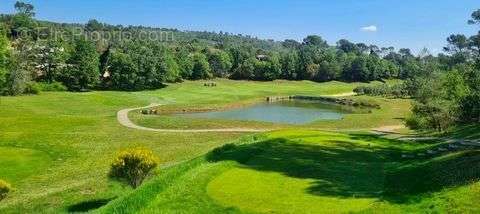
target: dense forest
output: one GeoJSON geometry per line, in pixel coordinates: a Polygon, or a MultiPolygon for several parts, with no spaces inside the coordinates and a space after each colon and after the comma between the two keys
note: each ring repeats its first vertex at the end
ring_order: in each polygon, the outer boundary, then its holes
{"type": "MultiPolygon", "coordinates": [[[[403,83],[389,92],[394,91],[398,95],[411,97],[415,100],[412,117],[408,119],[408,124],[415,128],[444,130],[453,125],[480,122],[480,33],[470,37],[463,35],[451,35],[444,53],[434,56],[425,49],[415,56],[410,50],[355,43],[342,39],[333,45],[316,35],[307,36],[302,42],[291,40],[282,41],[264,40],[246,35],[236,35],[224,32],[198,32],[136,26],[111,25],[92,20],[85,24],[54,23],[35,19],[35,9],[33,5],[17,1],[14,14],[4,14],[0,16],[0,93],[4,95],[17,95],[42,91],[57,90],[83,91],[95,89],[100,90],[122,90],[131,91],[162,88],[164,83],[214,78],[218,77],[231,79],[268,81],[277,79],[296,80],[310,80],[320,82],[335,80],[351,82],[356,81],[364,82],[388,79],[403,79],[403,83]]],[[[477,26],[480,22],[480,10],[473,13],[469,24],[477,26]]],[[[378,91],[362,89],[362,91],[378,91]]]]}

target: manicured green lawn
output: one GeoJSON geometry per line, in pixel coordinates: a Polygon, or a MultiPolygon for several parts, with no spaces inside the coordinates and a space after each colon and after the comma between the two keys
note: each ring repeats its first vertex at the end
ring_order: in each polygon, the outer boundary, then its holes
{"type": "Polygon", "coordinates": [[[169,169],[134,192],[116,200],[99,210],[102,213],[122,212],[157,213],[168,213],[180,210],[187,212],[202,213],[338,213],[352,212],[373,213],[477,213],[480,209],[477,202],[480,197],[480,184],[472,179],[478,178],[480,167],[480,151],[472,150],[446,153],[428,157],[409,159],[402,158],[401,154],[415,154],[442,145],[437,143],[410,143],[391,140],[364,133],[339,133],[297,130],[275,131],[275,132],[243,138],[234,144],[217,149],[205,156],[169,169]]]}
{"type": "Polygon", "coordinates": [[[0,146],[3,152],[19,156],[13,159],[20,164],[32,162],[23,168],[19,167],[7,167],[0,167],[0,179],[10,180],[16,190],[0,203],[0,213],[35,213],[41,210],[45,213],[58,213],[95,208],[115,198],[132,191],[106,179],[109,165],[119,149],[138,146],[150,148],[160,157],[162,166],[168,166],[203,155],[212,149],[244,135],[237,133],[199,133],[195,134],[183,133],[155,133],[130,129],[119,125],[116,118],[116,112],[125,108],[143,106],[153,103],[167,103],[166,108],[174,109],[187,108],[214,108],[231,104],[248,103],[262,99],[266,96],[295,94],[320,95],[350,92],[357,84],[351,84],[334,82],[328,83],[316,83],[305,81],[248,82],[244,81],[216,80],[218,87],[204,87],[202,82],[188,82],[172,85],[160,90],[139,92],[103,92],[99,91],[84,93],[54,92],[36,96],[0,97],[0,146]]]}
{"type": "MultiPolygon", "coordinates": [[[[147,116],[132,111],[130,118],[140,125],[159,128],[222,128],[227,127],[284,128],[289,130],[255,135],[235,133],[161,133],[135,130],[123,127],[117,122],[116,112],[125,108],[143,106],[153,103],[164,103],[160,110],[167,112],[184,110],[229,108],[258,102],[268,96],[299,95],[311,95],[315,96],[350,92],[359,84],[276,81],[272,82],[257,82],[216,80],[218,87],[204,87],[202,82],[188,82],[171,85],[161,90],[137,92],[44,93],[38,96],[0,97],[0,179],[8,180],[15,189],[0,205],[0,213],[58,213],[92,211],[100,208],[97,212],[112,213],[116,212],[171,213],[181,210],[187,213],[300,212],[323,210],[334,211],[340,209],[355,212],[419,212],[425,210],[436,212],[477,212],[480,195],[480,185],[475,182],[480,168],[477,150],[457,152],[432,158],[402,159],[400,154],[425,153],[427,149],[437,146],[442,142],[408,143],[362,134],[357,131],[388,125],[400,125],[410,106],[409,100],[360,97],[352,99],[370,99],[383,107],[368,114],[352,114],[339,121],[318,121],[308,125],[298,126],[239,121],[195,119],[189,120],[167,115],[147,116]],[[107,179],[109,164],[120,149],[137,146],[150,148],[160,157],[161,165],[141,188],[135,191],[107,179]],[[236,145],[208,153],[213,149],[233,141],[236,145]],[[341,133],[305,130],[305,129],[337,130],[341,133]]],[[[475,135],[475,127],[465,131],[465,136],[475,135]]]]}
{"type": "Polygon", "coordinates": [[[47,154],[43,152],[35,150],[18,148],[10,147],[0,147],[0,177],[10,183],[12,183],[15,185],[20,183],[22,179],[33,175],[46,169],[46,167],[51,163],[51,157],[47,154]]]}

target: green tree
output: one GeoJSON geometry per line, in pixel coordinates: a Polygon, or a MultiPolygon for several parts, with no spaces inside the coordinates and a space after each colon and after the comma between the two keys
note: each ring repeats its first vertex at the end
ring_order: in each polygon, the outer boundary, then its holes
{"type": "Polygon", "coordinates": [[[255,58],[250,58],[246,60],[240,65],[240,66],[235,69],[234,70],[231,76],[232,79],[242,80],[253,80],[254,78],[255,65],[257,61],[255,58]]]}
{"type": "Polygon", "coordinates": [[[75,46],[73,52],[70,57],[67,61],[67,67],[61,75],[60,79],[63,83],[69,90],[76,91],[81,91],[91,89],[96,86],[99,81],[100,74],[99,69],[99,56],[97,52],[94,44],[90,42],[83,39],[77,39],[75,42],[75,46]]]}
{"type": "Polygon", "coordinates": [[[409,118],[408,123],[412,128],[423,129],[432,129],[440,132],[445,130],[454,125],[461,120],[462,101],[470,94],[470,91],[462,73],[456,70],[453,70],[445,73],[440,73],[438,72],[428,76],[420,78],[415,93],[415,101],[412,109],[413,115],[409,118]]]}
{"type": "Polygon", "coordinates": [[[181,72],[180,68],[176,61],[175,61],[173,53],[168,49],[164,49],[163,53],[161,53],[160,66],[160,72],[165,76],[161,79],[163,79],[167,82],[177,82],[177,81],[181,80],[181,76],[180,72],[181,72]]]}
{"type": "Polygon", "coordinates": [[[32,60],[34,53],[30,51],[31,47],[33,46],[31,41],[25,38],[21,38],[16,41],[16,47],[11,55],[10,60],[10,65],[9,70],[7,77],[7,94],[15,96],[25,93],[34,73],[32,64],[32,60]]]}
{"type": "Polygon", "coordinates": [[[293,80],[297,79],[297,72],[299,69],[299,57],[297,51],[290,51],[282,54],[280,59],[281,67],[281,71],[280,78],[291,80],[293,80]]]}
{"type": "Polygon", "coordinates": [[[233,47],[229,49],[232,61],[232,70],[235,70],[241,66],[247,60],[255,56],[246,49],[248,48],[242,47],[233,47]]]}
{"type": "Polygon", "coordinates": [[[357,43],[356,46],[358,49],[359,53],[364,54],[369,54],[370,52],[370,47],[364,43],[357,43]]]}
{"type": "Polygon", "coordinates": [[[277,55],[272,53],[268,58],[267,60],[255,60],[254,65],[254,79],[256,80],[269,81],[277,79],[280,75],[281,71],[281,66],[279,58],[277,55]]]}
{"type": "Polygon", "coordinates": [[[282,46],[288,49],[298,49],[301,45],[301,43],[297,42],[299,41],[288,39],[286,39],[283,43],[282,41],[282,46]]]}
{"type": "Polygon", "coordinates": [[[315,81],[329,81],[337,79],[340,76],[342,68],[340,63],[337,61],[336,54],[335,52],[330,50],[323,53],[322,59],[319,64],[318,71],[315,77],[314,76],[315,81]]]}
{"type": "Polygon", "coordinates": [[[17,1],[14,6],[15,8],[16,14],[12,17],[11,24],[12,36],[15,38],[19,38],[17,37],[23,36],[27,38],[31,36],[36,37],[35,31],[34,30],[37,25],[37,22],[32,18],[35,16],[34,7],[32,4],[25,3],[21,1],[17,1]]]}
{"type": "Polygon", "coordinates": [[[102,31],[104,28],[104,24],[103,24],[98,21],[94,19],[90,20],[89,20],[85,26],[85,30],[91,32],[98,31],[102,31]]]}
{"type": "Polygon", "coordinates": [[[9,49],[10,47],[9,42],[2,25],[0,25],[0,95],[4,93],[6,89],[7,85],[7,77],[8,73],[11,54],[9,49]]]}
{"type": "Polygon", "coordinates": [[[311,80],[315,75],[317,71],[318,65],[318,59],[320,54],[320,50],[318,47],[312,46],[304,46],[300,49],[299,54],[299,61],[300,67],[298,71],[297,72],[297,79],[302,80],[311,80]]]}
{"type": "Polygon", "coordinates": [[[192,79],[194,80],[207,79],[212,78],[211,69],[206,56],[204,54],[200,53],[195,53],[193,56],[193,62],[192,79]]]}
{"type": "Polygon", "coordinates": [[[274,52],[273,51],[270,55],[268,62],[270,63],[270,74],[268,79],[274,80],[280,78],[282,70],[282,68],[280,56],[278,53],[274,52]]]}
{"type": "Polygon", "coordinates": [[[14,6],[17,13],[18,14],[24,15],[29,17],[33,17],[35,16],[34,7],[32,4],[26,3],[21,1],[17,1],[14,6]]]}
{"type": "Polygon", "coordinates": [[[444,48],[444,50],[450,53],[456,54],[458,53],[462,53],[468,49],[469,43],[468,39],[465,35],[459,34],[455,34],[457,35],[451,35],[447,38],[448,46],[444,48]]]}
{"type": "Polygon", "coordinates": [[[341,50],[346,53],[355,53],[355,54],[359,53],[359,49],[356,44],[353,43],[345,39],[342,39],[337,42],[337,47],[340,51],[341,50]]]}
{"type": "Polygon", "coordinates": [[[343,72],[343,79],[347,80],[348,81],[368,81],[370,76],[370,71],[368,67],[368,56],[361,55],[356,57],[355,57],[353,61],[351,62],[350,66],[346,68],[343,72]]]}
{"type": "Polygon", "coordinates": [[[383,74],[382,78],[390,79],[391,78],[397,78],[399,73],[399,67],[394,63],[390,61],[386,60],[381,60],[381,66],[383,70],[383,74]]]}
{"type": "Polygon", "coordinates": [[[327,81],[336,80],[338,77],[342,69],[340,64],[339,64],[335,61],[322,61],[319,65],[317,75],[316,73],[315,80],[318,81],[322,82],[327,81]]]}
{"type": "Polygon", "coordinates": [[[465,79],[466,85],[467,83],[469,89],[469,93],[464,98],[461,102],[462,120],[468,123],[480,123],[480,70],[478,66],[462,65],[464,66],[457,66],[463,75],[465,79]]]}
{"type": "Polygon", "coordinates": [[[180,76],[184,79],[191,79],[193,67],[193,58],[192,60],[193,55],[189,52],[187,48],[183,46],[179,46],[181,47],[176,47],[176,51],[175,58],[180,70],[180,76]]]}
{"type": "Polygon", "coordinates": [[[315,46],[319,48],[327,48],[328,46],[327,42],[321,37],[316,35],[309,35],[303,40],[303,44],[306,45],[311,46],[315,46]]]}
{"type": "Polygon", "coordinates": [[[473,25],[474,24],[480,24],[480,9],[479,9],[475,11],[474,11],[471,16],[471,18],[468,22],[468,23],[473,25]]]}
{"type": "Polygon", "coordinates": [[[209,58],[208,60],[211,67],[214,75],[217,77],[227,77],[232,67],[232,61],[229,54],[221,50],[213,50],[213,52],[209,54],[209,58]]]}
{"type": "Polygon", "coordinates": [[[54,82],[58,77],[62,69],[66,67],[66,62],[68,55],[62,43],[58,41],[50,40],[46,40],[48,41],[37,42],[32,49],[35,54],[32,60],[34,65],[38,70],[40,79],[50,83],[54,82]]]}
{"type": "Polygon", "coordinates": [[[138,78],[138,70],[130,56],[126,54],[119,52],[113,52],[110,56],[109,66],[110,80],[111,81],[110,88],[118,90],[129,90],[127,91],[135,90],[139,90],[138,78]]]}

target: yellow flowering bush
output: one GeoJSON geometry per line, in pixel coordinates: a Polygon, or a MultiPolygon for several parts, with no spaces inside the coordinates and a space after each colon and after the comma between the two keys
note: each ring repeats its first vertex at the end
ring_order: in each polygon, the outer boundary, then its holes
{"type": "Polygon", "coordinates": [[[151,150],[146,149],[142,148],[134,148],[121,151],[117,157],[111,165],[111,169],[109,174],[110,178],[121,181],[125,182],[134,188],[137,188],[154,168],[158,165],[158,160],[151,150]]]}
{"type": "Polygon", "coordinates": [[[7,197],[8,193],[12,190],[11,185],[5,181],[0,179],[0,201],[7,197]]]}

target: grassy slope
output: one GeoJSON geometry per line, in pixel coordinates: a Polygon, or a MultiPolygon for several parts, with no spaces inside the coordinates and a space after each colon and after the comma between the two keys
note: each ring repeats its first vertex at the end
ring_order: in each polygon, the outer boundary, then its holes
{"type": "Polygon", "coordinates": [[[264,136],[245,138],[232,146],[167,170],[161,175],[128,196],[116,200],[100,210],[103,213],[121,212],[166,213],[181,209],[186,212],[205,213],[238,213],[247,212],[296,213],[348,212],[381,213],[425,213],[478,213],[480,206],[476,203],[480,198],[480,183],[472,183],[472,179],[479,176],[480,151],[457,152],[430,158],[411,160],[400,159],[401,154],[425,150],[438,145],[426,143],[404,143],[362,134],[338,134],[321,132],[294,130],[273,132],[264,136]]]}
{"type": "Polygon", "coordinates": [[[480,126],[478,123],[477,125],[473,125],[465,126],[457,128],[446,134],[446,137],[456,138],[460,139],[479,140],[480,138],[480,126]]]}
{"type": "Polygon", "coordinates": [[[211,107],[224,106],[229,103],[250,102],[268,95],[279,95],[302,94],[317,95],[350,92],[357,84],[335,83],[289,82],[285,81],[269,82],[238,82],[218,79],[218,88],[207,88],[200,82],[188,82],[173,85],[161,90],[142,92],[45,93],[38,96],[8,97],[0,97],[0,146],[6,154],[19,156],[13,160],[0,154],[0,163],[11,161],[8,166],[0,168],[0,175],[10,182],[14,184],[15,190],[8,198],[0,203],[0,213],[16,212],[29,213],[41,210],[47,213],[55,213],[86,209],[101,204],[130,190],[109,182],[106,176],[111,159],[120,148],[142,146],[153,149],[161,159],[162,163],[167,165],[194,158],[241,135],[234,133],[176,134],[153,133],[128,129],[120,126],[116,120],[116,112],[122,108],[141,106],[154,102],[172,103],[166,107],[172,109],[196,107],[211,107]],[[35,162],[38,166],[28,164],[35,162]]]}

